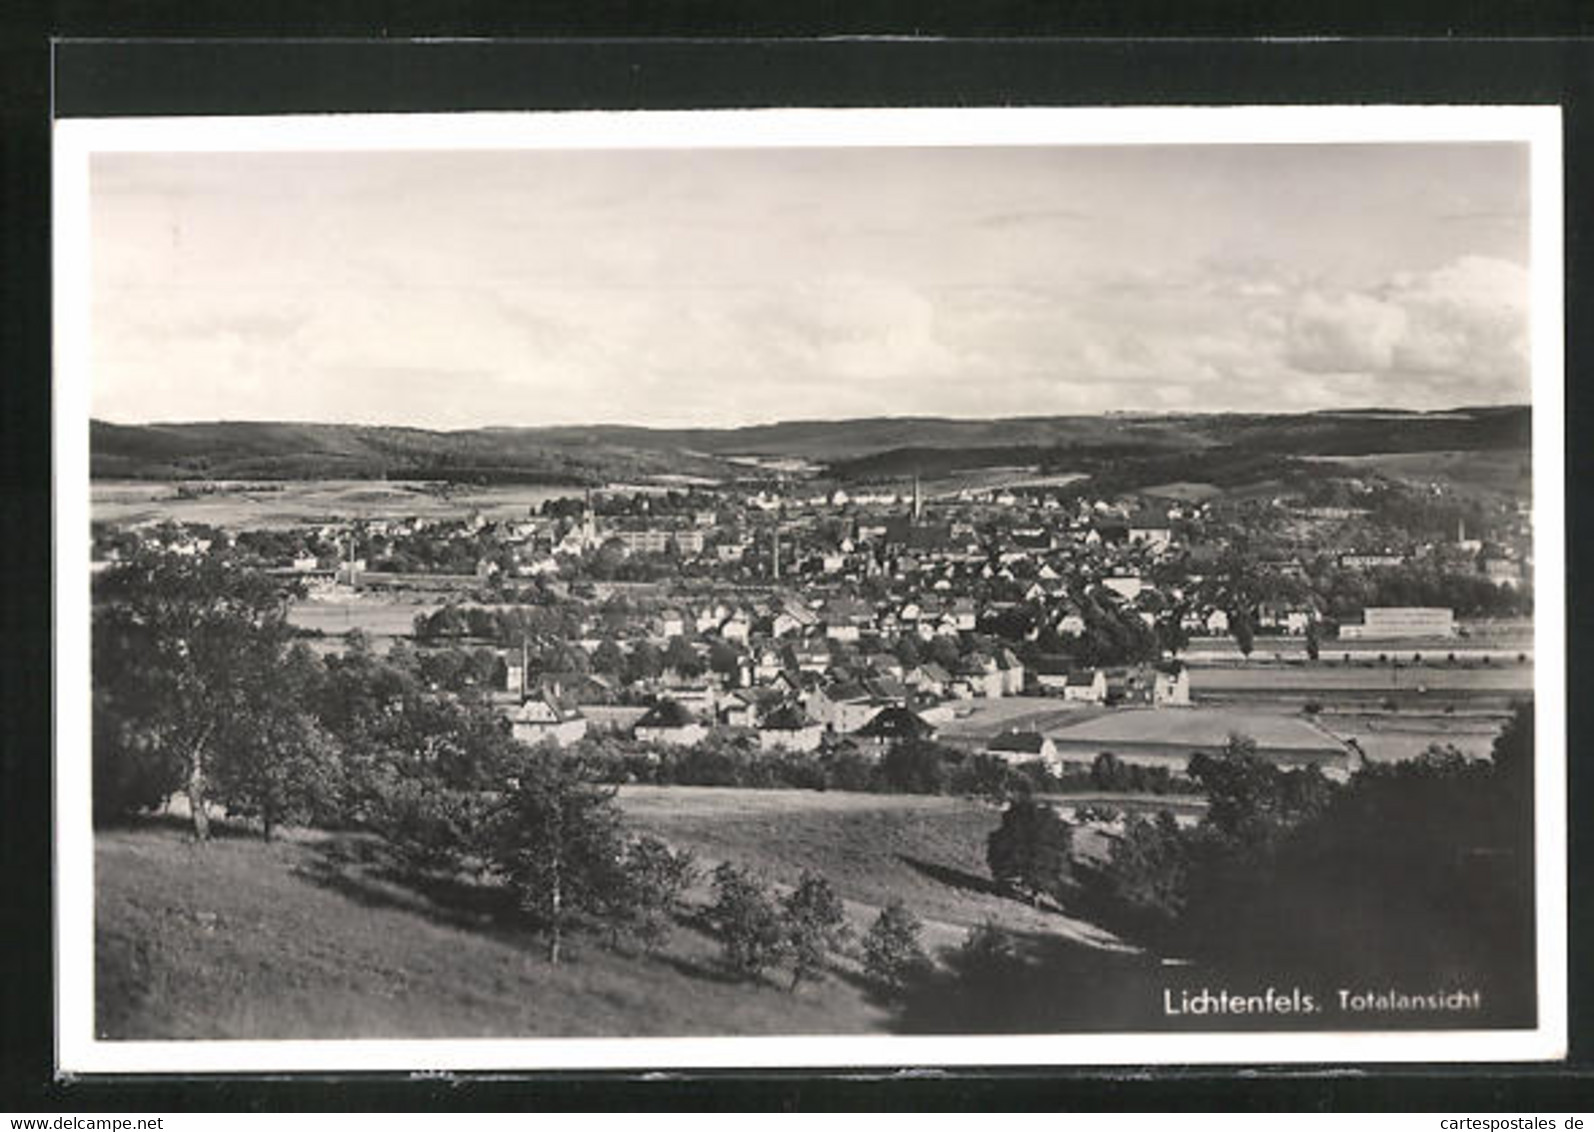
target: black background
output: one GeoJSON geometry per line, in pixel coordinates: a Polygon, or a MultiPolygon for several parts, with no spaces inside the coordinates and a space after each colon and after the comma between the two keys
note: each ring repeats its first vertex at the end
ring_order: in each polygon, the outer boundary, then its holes
{"type": "Polygon", "coordinates": [[[1588,761],[1578,755],[1590,714],[1580,689],[1591,603],[1579,592],[1578,547],[1591,519],[1577,489],[1591,468],[1581,425],[1589,421],[1590,237],[1586,218],[1594,199],[1594,22],[1574,5],[1345,3],[1327,6],[1195,3],[767,4],[555,4],[286,2],[244,4],[64,2],[8,7],[0,22],[0,421],[0,512],[5,540],[0,699],[0,1108],[14,1113],[139,1111],[675,1108],[720,1109],[1020,1108],[1515,1111],[1587,1111],[1594,1102],[1594,1052],[1589,1031],[1594,924],[1587,880],[1594,802],[1588,761]],[[404,1076],[55,1078],[49,881],[51,713],[49,167],[52,61],[55,113],[64,116],[548,109],[651,109],[782,106],[1205,105],[1287,103],[1559,103],[1565,108],[1567,381],[1572,901],[1572,1058],[1556,1065],[1079,1069],[729,1073],[640,1076],[577,1074],[409,1079],[404,1076]],[[397,41],[415,36],[523,38],[420,44],[397,41]]]}

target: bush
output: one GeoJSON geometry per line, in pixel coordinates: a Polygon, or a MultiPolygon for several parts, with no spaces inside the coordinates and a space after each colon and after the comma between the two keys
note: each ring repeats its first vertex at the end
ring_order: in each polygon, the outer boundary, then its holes
{"type": "Polygon", "coordinates": [[[921,945],[922,923],[899,899],[891,902],[879,913],[862,942],[865,973],[889,992],[899,993],[930,970],[932,963],[921,945]]]}
{"type": "Polygon", "coordinates": [[[1314,699],[1306,701],[1303,708],[1304,712],[1309,715],[1316,715],[1322,712],[1323,706],[1321,702],[1314,699]]]}
{"type": "Polygon", "coordinates": [[[805,979],[815,979],[821,976],[830,952],[842,947],[850,933],[841,900],[823,876],[805,871],[798,885],[781,904],[793,962],[792,991],[805,979]]]}
{"type": "Polygon", "coordinates": [[[619,875],[605,894],[601,912],[610,929],[611,943],[617,943],[622,936],[636,940],[645,950],[653,951],[668,941],[674,918],[681,909],[683,895],[696,879],[699,871],[690,850],[672,851],[663,841],[651,836],[643,836],[627,844],[619,861],[619,875]]]}
{"type": "Polygon", "coordinates": [[[725,861],[713,873],[715,901],[708,914],[711,923],[720,937],[726,965],[743,978],[760,978],[767,968],[780,961],[786,954],[789,944],[787,931],[766,883],[751,873],[725,861]]]}

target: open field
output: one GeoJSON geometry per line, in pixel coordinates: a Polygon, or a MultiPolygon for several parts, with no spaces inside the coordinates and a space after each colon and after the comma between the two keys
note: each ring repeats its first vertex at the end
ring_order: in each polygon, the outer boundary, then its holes
{"type": "Polygon", "coordinates": [[[180,495],[175,481],[96,480],[91,483],[91,519],[126,524],[173,521],[234,529],[303,526],[341,519],[458,518],[477,510],[492,520],[524,518],[545,500],[580,496],[583,488],[534,485],[460,486],[411,481],[355,480],[294,480],[270,482],[215,482],[206,494],[180,495]]]}
{"type": "Polygon", "coordinates": [[[435,602],[407,602],[394,597],[376,598],[346,596],[337,598],[316,597],[296,603],[289,608],[288,620],[293,626],[308,630],[317,630],[333,637],[357,628],[374,637],[401,637],[411,635],[415,616],[429,614],[440,608],[435,602]]]}
{"type": "Polygon", "coordinates": [[[1370,762],[1389,762],[1417,758],[1433,744],[1454,747],[1471,759],[1490,756],[1494,741],[1506,718],[1504,714],[1463,716],[1423,713],[1345,713],[1321,714],[1317,721],[1325,730],[1343,739],[1354,739],[1370,762]]]}
{"type": "Polygon", "coordinates": [[[1515,663],[1470,666],[1439,663],[1384,665],[1303,664],[1299,666],[1249,665],[1230,667],[1190,667],[1192,696],[1253,694],[1259,696],[1306,696],[1329,697],[1351,693],[1388,694],[1407,693],[1438,696],[1531,695],[1534,681],[1534,665],[1515,663]]]}
{"type": "Polygon", "coordinates": [[[1256,740],[1259,746],[1269,748],[1315,750],[1333,745],[1322,731],[1300,716],[1218,708],[1124,708],[1050,733],[1056,741],[1115,743],[1179,743],[1214,751],[1221,748],[1231,734],[1242,734],[1256,740]]]}
{"type": "Polygon", "coordinates": [[[1392,478],[1425,484],[1438,483],[1453,487],[1489,490],[1526,498],[1531,493],[1530,453],[1521,449],[1507,448],[1491,450],[1451,450],[1381,453],[1357,456],[1305,457],[1327,461],[1354,469],[1366,469],[1392,478]]]}
{"type": "Polygon", "coordinates": [[[1470,667],[1431,663],[1416,665],[1404,662],[1399,669],[1384,665],[1319,664],[1296,666],[1191,667],[1192,692],[1264,689],[1336,690],[1402,687],[1421,684],[1434,690],[1479,691],[1531,691],[1534,671],[1532,663],[1470,667]]]}
{"type": "Polygon", "coordinates": [[[983,802],[944,797],[698,787],[625,786],[619,800],[631,826],[690,849],[707,861],[732,860],[758,869],[777,882],[795,883],[805,867],[821,871],[850,905],[869,912],[897,897],[926,922],[926,943],[956,945],[968,928],[990,919],[1014,930],[1065,937],[1111,950],[1121,946],[1105,931],[1071,917],[1040,911],[993,893],[984,854],[986,837],[1000,824],[1000,808],[983,802]]]}
{"type": "Polygon", "coordinates": [[[1099,713],[1099,709],[1080,702],[1069,702],[1053,697],[1022,696],[962,701],[954,703],[954,718],[938,726],[937,739],[962,745],[981,743],[1009,730],[1045,731],[1074,723],[1099,713]]]}

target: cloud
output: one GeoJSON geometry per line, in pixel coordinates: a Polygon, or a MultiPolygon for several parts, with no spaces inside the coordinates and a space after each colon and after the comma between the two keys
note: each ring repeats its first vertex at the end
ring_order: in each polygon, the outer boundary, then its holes
{"type": "Polygon", "coordinates": [[[1285,358],[1293,368],[1309,374],[1356,374],[1424,377],[1437,389],[1445,378],[1455,381],[1459,391],[1485,390],[1487,382],[1525,387],[1528,372],[1530,276],[1526,269],[1509,261],[1466,255],[1428,272],[1402,273],[1372,289],[1326,294],[1311,291],[1302,296],[1288,318],[1285,358]]]}
{"type": "Polygon", "coordinates": [[[1325,295],[1311,291],[1302,297],[1289,320],[1287,359],[1292,366],[1307,373],[1322,374],[1352,373],[1390,369],[1397,344],[1407,331],[1406,313],[1400,306],[1361,294],[1325,295]]]}

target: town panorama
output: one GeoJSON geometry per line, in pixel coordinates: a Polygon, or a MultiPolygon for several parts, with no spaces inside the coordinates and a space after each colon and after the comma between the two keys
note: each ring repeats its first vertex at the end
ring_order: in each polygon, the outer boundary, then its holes
{"type": "Polygon", "coordinates": [[[676,433],[640,429],[425,431],[287,424],[93,425],[97,1029],[101,1037],[424,1037],[1500,1027],[1532,1024],[1533,551],[1528,409],[1498,409],[822,422],[676,433]]]}

